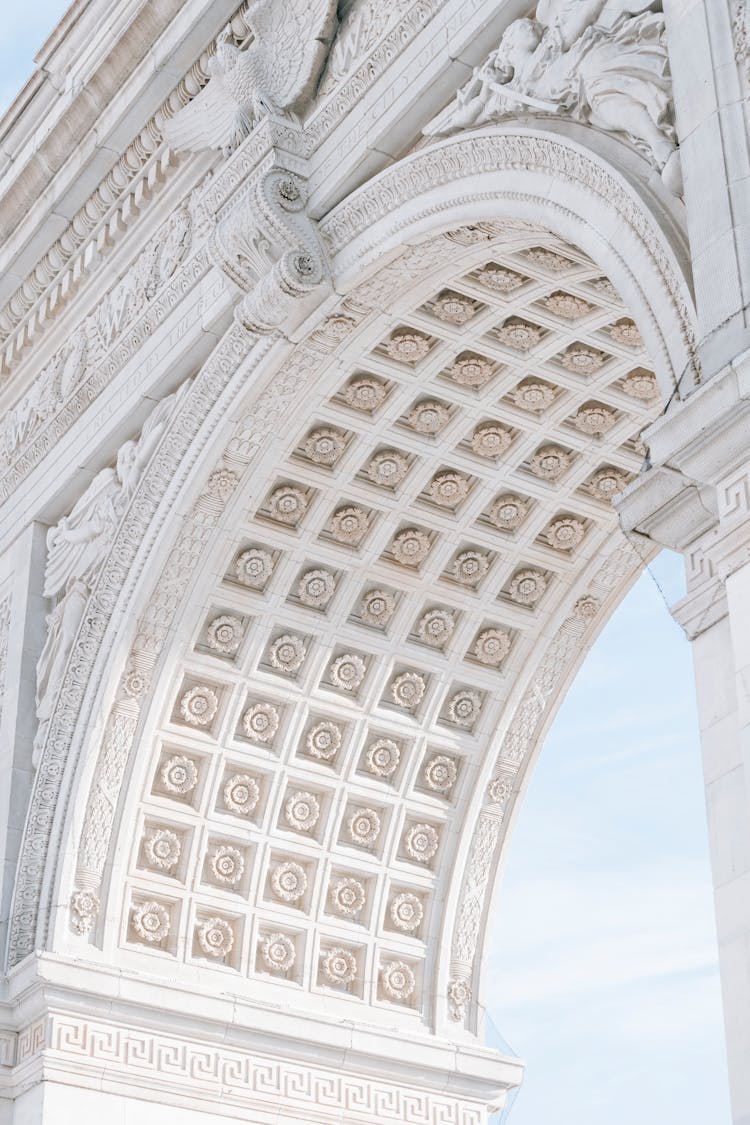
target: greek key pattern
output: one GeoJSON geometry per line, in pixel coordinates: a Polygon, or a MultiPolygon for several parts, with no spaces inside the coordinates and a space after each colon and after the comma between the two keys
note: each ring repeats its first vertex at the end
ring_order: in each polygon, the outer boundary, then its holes
{"type": "Polygon", "coordinates": [[[145,1079],[154,1078],[163,1092],[165,1087],[195,1095],[221,1096],[222,1102],[278,1109],[280,1101],[289,1110],[301,1112],[313,1108],[346,1115],[347,1119],[375,1125],[391,1121],[409,1125],[482,1125],[485,1109],[464,1101],[388,1083],[354,1078],[327,1070],[274,1060],[222,1045],[217,1046],[65,1016],[53,1017],[50,1044],[44,1056],[61,1061],[89,1062],[98,1068],[104,1065],[120,1079],[141,1087],[145,1079]]]}

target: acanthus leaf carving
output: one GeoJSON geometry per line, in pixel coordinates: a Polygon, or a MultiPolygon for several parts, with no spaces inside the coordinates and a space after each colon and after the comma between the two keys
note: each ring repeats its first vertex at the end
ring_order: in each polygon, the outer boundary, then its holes
{"type": "Polygon", "coordinates": [[[289,316],[298,300],[314,292],[329,275],[327,256],[315,223],[306,213],[307,190],[304,178],[278,164],[272,152],[270,159],[274,166],[268,169],[268,160],[263,162],[224,215],[216,222],[209,239],[209,250],[212,258],[233,284],[245,294],[237,310],[239,321],[248,331],[269,332],[279,327],[289,316]]]}

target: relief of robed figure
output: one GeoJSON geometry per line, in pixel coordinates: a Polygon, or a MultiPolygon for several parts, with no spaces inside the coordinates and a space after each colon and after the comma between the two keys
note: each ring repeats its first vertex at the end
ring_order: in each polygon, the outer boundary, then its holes
{"type": "Polygon", "coordinates": [[[97,474],[69,513],[47,532],[47,556],[43,592],[43,596],[57,601],[47,618],[47,633],[37,666],[36,708],[38,723],[34,742],[33,765],[37,765],[62,684],[70,653],[82,621],[89,595],[100,567],[107,554],[128,504],[159,442],[168,421],[189,385],[189,379],[173,394],[158,403],[145,422],[139,438],[126,441],[118,452],[115,467],[106,467],[97,474]]]}
{"type": "Polygon", "coordinates": [[[663,14],[653,10],[659,5],[638,0],[540,0],[534,19],[519,19],[510,24],[496,49],[476,71],[454,99],[423,131],[428,135],[438,135],[492,123],[525,112],[563,116],[611,133],[623,133],[654,164],[672,190],[679,190],[679,168],[672,111],[671,88],[663,14]]]}

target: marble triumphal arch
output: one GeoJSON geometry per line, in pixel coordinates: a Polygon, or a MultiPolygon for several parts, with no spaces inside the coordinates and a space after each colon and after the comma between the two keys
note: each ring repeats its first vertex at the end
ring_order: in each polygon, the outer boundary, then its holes
{"type": "Polygon", "coordinates": [[[545,731],[594,638],[647,561],[665,544],[685,555],[689,594],[674,612],[694,644],[735,1123],[750,1123],[750,631],[750,469],[748,43],[744,0],[585,0],[285,0],[76,0],[37,56],[38,68],[2,121],[0,335],[0,802],[4,971],[0,1012],[1,1123],[120,1122],[202,1125],[225,1118],[295,1125],[482,1125],[522,1080],[522,1064],[483,1046],[482,942],[509,831],[545,731]]]}

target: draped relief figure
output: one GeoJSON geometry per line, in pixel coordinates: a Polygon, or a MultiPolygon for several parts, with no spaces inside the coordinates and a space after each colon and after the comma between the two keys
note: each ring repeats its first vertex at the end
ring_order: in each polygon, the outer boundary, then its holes
{"type": "Polygon", "coordinates": [[[458,130],[494,123],[523,112],[558,115],[613,133],[623,133],[658,170],[671,191],[680,192],[681,185],[664,20],[654,0],[539,0],[535,17],[515,20],[506,30],[498,46],[445,109],[424,128],[425,135],[446,135],[458,130]]]}
{"type": "Polygon", "coordinates": [[[97,573],[137,485],[158,444],[168,422],[189,385],[189,379],[175,392],[158,403],[145,422],[139,438],[125,442],[118,452],[115,466],[104,468],[96,475],[70,512],[47,532],[47,559],[43,591],[43,596],[56,600],[53,610],[47,617],[47,635],[37,666],[36,711],[38,722],[33,751],[33,765],[37,766],[62,683],[68,659],[97,573]]]}

